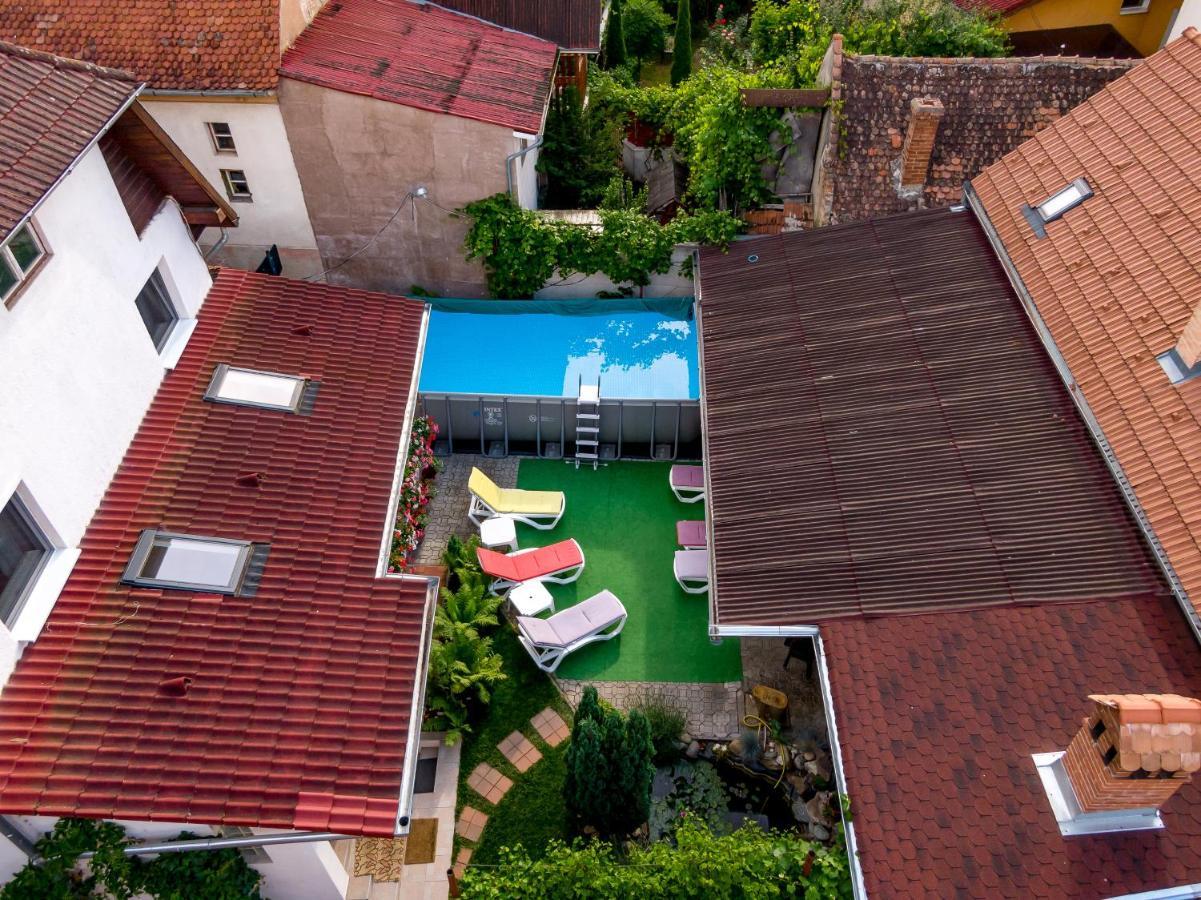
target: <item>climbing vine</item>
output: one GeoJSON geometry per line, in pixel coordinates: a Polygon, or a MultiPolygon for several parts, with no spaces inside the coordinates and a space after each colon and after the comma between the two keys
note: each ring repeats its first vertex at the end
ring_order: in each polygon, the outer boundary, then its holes
{"type": "Polygon", "coordinates": [[[562,278],[602,272],[616,284],[645,288],[653,274],[669,271],[674,247],[681,243],[696,243],[726,247],[743,225],[728,213],[708,209],[694,214],[681,213],[665,225],[629,209],[600,209],[601,228],[597,229],[543,219],[531,211],[520,208],[505,194],[498,194],[467,205],[463,211],[472,221],[465,240],[467,259],[481,259],[486,269],[489,291],[494,297],[529,298],[556,275],[562,278]]]}
{"type": "MultiPolygon", "coordinates": [[[[130,843],[123,828],[113,822],[63,818],[34,845],[40,859],[37,865],[31,861],[0,889],[0,900],[78,900],[100,896],[123,900],[144,894],[160,900],[262,900],[259,891],[260,874],[250,867],[236,849],[224,849],[162,854],[149,861],[123,854],[130,843]],[[80,854],[95,851],[87,872],[77,865],[80,854]]],[[[178,836],[179,841],[197,837],[185,831],[178,836]]]]}

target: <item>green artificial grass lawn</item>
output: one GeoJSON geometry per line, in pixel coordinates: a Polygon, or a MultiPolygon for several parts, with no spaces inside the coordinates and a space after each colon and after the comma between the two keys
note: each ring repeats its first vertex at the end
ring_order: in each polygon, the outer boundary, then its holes
{"type": "MultiPolygon", "coordinates": [[[[491,702],[483,718],[464,739],[461,755],[457,806],[471,805],[489,814],[490,818],[479,846],[474,852],[472,862],[495,863],[499,848],[522,843],[534,857],[540,856],[548,839],[565,836],[566,815],[562,795],[565,767],[563,758],[567,742],[553,750],[544,744],[530,723],[531,718],[548,706],[554,707],[570,725],[572,713],[547,675],[536,668],[518,641],[512,626],[505,621],[493,636],[493,649],[501,655],[507,679],[496,685],[491,702]],[[497,806],[493,807],[467,786],[467,778],[480,762],[487,762],[514,780],[514,785],[497,806]],[[497,749],[497,744],[515,730],[521,730],[542,752],[544,757],[524,774],[517,774],[497,749]]],[[[456,838],[456,854],[461,841],[456,838]]]]}
{"type": "Polygon", "coordinates": [[[676,584],[672,569],[677,520],[704,518],[703,503],[685,504],[676,500],[667,482],[670,464],[653,462],[615,462],[596,470],[552,460],[521,460],[517,482],[522,489],[561,490],[567,495],[566,511],[556,527],[546,532],[519,525],[518,537],[521,548],[545,545],[573,537],[580,543],[587,563],[579,581],[569,585],[548,584],[559,611],[608,588],[627,608],[628,618],[622,634],[611,641],[594,643],[573,652],[555,673],[564,679],[717,683],[740,680],[742,672],[738,641],[729,640],[714,646],[708,638],[708,594],[687,594],[676,584]]]}

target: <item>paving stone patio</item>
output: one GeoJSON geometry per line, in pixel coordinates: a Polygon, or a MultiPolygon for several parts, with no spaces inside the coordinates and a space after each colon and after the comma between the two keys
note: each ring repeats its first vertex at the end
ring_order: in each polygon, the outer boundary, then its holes
{"type": "Polygon", "coordinates": [[[622,711],[627,711],[646,698],[658,698],[682,710],[687,718],[686,732],[693,737],[707,739],[727,739],[740,734],[741,703],[740,694],[741,682],[705,684],[653,682],[583,682],[555,678],[560,692],[573,707],[578,705],[584,688],[589,683],[595,686],[600,697],[622,711]]]}
{"type": "Polygon", "coordinates": [[[486,763],[480,763],[468,777],[468,786],[491,804],[497,804],[512,786],[512,780],[491,766],[486,763]]]}
{"type": "Polygon", "coordinates": [[[471,468],[478,467],[500,486],[510,488],[516,487],[519,457],[493,458],[477,455],[456,454],[443,459],[445,467],[436,480],[436,495],[431,505],[431,512],[425,535],[413,563],[420,565],[438,565],[452,533],[464,539],[477,531],[467,516],[470,503],[470,494],[467,488],[471,468]]]}
{"type": "Polygon", "coordinates": [[[460,837],[473,842],[478,841],[489,818],[487,814],[470,806],[464,806],[456,826],[456,832],[460,837]]]}
{"type": "Polygon", "coordinates": [[[545,743],[552,748],[556,747],[569,737],[571,733],[570,728],[561,716],[553,709],[548,707],[531,718],[530,724],[534,728],[545,743]]]}

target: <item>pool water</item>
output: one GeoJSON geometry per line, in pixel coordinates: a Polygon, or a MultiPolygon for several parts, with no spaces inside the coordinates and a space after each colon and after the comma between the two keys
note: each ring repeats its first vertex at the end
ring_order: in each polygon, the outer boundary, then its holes
{"type": "Polygon", "coordinates": [[[419,386],[420,393],[442,393],[576,397],[581,378],[584,384],[600,382],[602,397],[633,399],[698,399],[699,393],[695,323],[652,312],[617,312],[600,315],[498,314],[434,311],[431,315],[419,386]]]}

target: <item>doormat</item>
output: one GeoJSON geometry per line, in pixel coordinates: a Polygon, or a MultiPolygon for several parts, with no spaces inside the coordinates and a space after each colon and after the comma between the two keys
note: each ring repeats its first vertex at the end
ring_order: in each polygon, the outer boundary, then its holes
{"type": "Polygon", "coordinates": [[[371,876],[375,881],[388,882],[399,882],[406,851],[406,841],[403,837],[398,839],[376,838],[359,838],[356,842],[354,865],[354,876],[371,876]]]}
{"type": "Polygon", "coordinates": [[[416,819],[411,822],[409,835],[407,837],[407,848],[403,857],[404,865],[416,865],[433,863],[436,851],[437,819],[416,819]]]}

